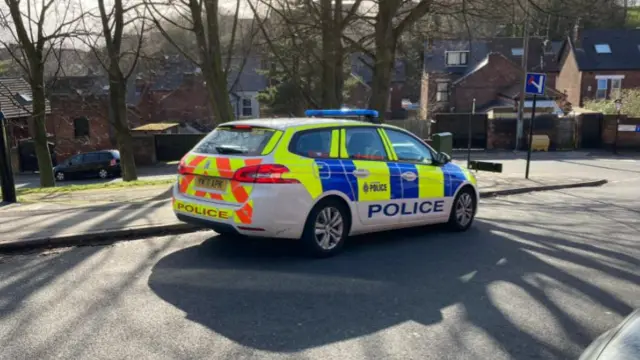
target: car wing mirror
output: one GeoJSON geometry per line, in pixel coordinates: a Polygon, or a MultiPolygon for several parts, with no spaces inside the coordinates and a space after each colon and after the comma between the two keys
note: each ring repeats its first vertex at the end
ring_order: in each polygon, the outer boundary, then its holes
{"type": "Polygon", "coordinates": [[[451,162],[451,156],[443,152],[439,152],[436,156],[436,162],[443,165],[447,163],[451,162]]]}

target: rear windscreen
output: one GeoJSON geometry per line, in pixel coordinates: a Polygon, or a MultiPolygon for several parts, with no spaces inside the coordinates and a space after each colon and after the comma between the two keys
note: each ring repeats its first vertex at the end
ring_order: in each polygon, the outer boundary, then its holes
{"type": "Polygon", "coordinates": [[[253,156],[260,155],[267,144],[276,131],[270,129],[255,127],[240,128],[230,127],[219,127],[204,138],[194,149],[195,152],[205,154],[220,154],[244,156],[253,156]]]}

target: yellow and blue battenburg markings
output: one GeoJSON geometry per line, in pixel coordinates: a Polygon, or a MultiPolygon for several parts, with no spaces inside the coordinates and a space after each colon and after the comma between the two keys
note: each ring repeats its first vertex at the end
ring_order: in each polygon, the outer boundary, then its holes
{"type": "Polygon", "coordinates": [[[387,162],[388,175],[384,178],[378,178],[374,175],[360,180],[352,172],[357,169],[369,169],[374,174],[380,174],[381,168],[374,169],[371,162],[354,160],[334,159],[315,159],[323,192],[335,191],[343,193],[352,201],[367,201],[403,199],[421,199],[453,197],[465,181],[475,184],[475,180],[469,171],[449,162],[441,167],[403,163],[387,162]],[[411,172],[417,177],[412,181],[405,179],[400,174],[411,172]]]}

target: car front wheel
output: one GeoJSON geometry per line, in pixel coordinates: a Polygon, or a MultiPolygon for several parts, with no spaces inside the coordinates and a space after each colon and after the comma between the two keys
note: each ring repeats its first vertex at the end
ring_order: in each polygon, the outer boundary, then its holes
{"type": "Polygon", "coordinates": [[[453,204],[448,224],[452,230],[459,231],[465,231],[472,225],[475,215],[477,206],[476,202],[477,202],[475,194],[471,188],[468,187],[461,190],[456,197],[453,204]]]}

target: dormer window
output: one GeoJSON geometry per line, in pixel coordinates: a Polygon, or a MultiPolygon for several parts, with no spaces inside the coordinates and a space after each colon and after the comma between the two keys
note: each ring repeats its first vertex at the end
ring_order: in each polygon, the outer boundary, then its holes
{"type": "Polygon", "coordinates": [[[466,66],[468,63],[468,51],[449,51],[445,53],[445,57],[446,65],[449,66],[466,66]]]}
{"type": "Polygon", "coordinates": [[[511,50],[512,56],[523,56],[524,51],[523,48],[512,48],[511,50]]]}
{"type": "Polygon", "coordinates": [[[600,54],[611,53],[611,50],[609,44],[596,44],[595,47],[596,52],[600,54]]]}

